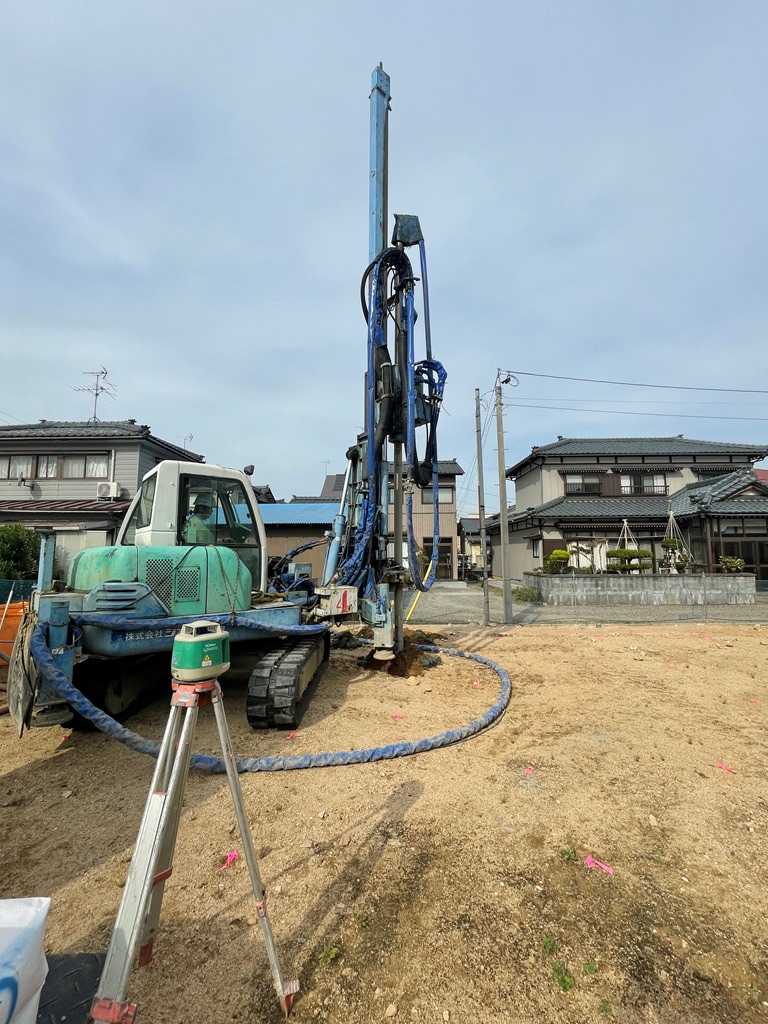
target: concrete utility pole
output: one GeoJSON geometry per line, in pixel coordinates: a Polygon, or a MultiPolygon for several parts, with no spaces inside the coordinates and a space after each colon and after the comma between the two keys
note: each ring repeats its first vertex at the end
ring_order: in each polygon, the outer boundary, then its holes
{"type": "Polygon", "coordinates": [[[475,388],[475,399],[477,457],[479,522],[481,549],[483,588],[483,622],[487,627],[490,623],[487,545],[485,517],[484,480],[482,446],[481,417],[480,408],[480,390],[475,388]]]}
{"type": "Polygon", "coordinates": [[[504,619],[505,624],[512,622],[513,615],[512,610],[508,522],[503,424],[502,411],[502,392],[501,385],[497,383],[495,390],[497,433],[500,510],[500,533],[502,560],[502,580],[504,619]]]}

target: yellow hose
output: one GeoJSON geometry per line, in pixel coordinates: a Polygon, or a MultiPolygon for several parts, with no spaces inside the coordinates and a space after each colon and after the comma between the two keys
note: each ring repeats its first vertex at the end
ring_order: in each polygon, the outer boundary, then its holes
{"type": "MultiPolygon", "coordinates": [[[[404,620],[406,624],[409,620],[420,598],[422,591],[417,591],[413,601],[407,614],[404,620]]],[[[426,582],[432,569],[434,561],[434,556],[430,561],[429,565],[422,581],[422,585],[426,584],[426,582]]]]}

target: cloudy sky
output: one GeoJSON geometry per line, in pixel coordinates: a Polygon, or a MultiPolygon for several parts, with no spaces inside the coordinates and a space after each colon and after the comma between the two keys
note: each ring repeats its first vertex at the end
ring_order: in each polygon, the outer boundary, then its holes
{"type": "Polygon", "coordinates": [[[136,418],[158,435],[226,465],[256,464],[255,477],[281,497],[319,492],[325,472],[344,471],[344,453],[362,425],[365,330],[357,294],[368,251],[369,90],[372,70],[381,61],[393,80],[390,131],[390,210],[418,214],[427,243],[434,354],[449,371],[439,454],[462,463],[461,510],[476,511],[474,391],[482,392],[488,512],[498,509],[496,430],[487,415],[498,368],[521,372],[519,387],[504,386],[506,465],[558,436],[685,436],[720,441],[768,442],[768,132],[768,5],[763,1],[573,0],[388,3],[161,0],[4,0],[0,10],[0,422],[88,419],[92,400],[76,390],[104,365],[117,392],[99,403],[101,419],[136,418]],[[630,388],[528,376],[524,373],[706,388],[754,389],[755,394],[630,388]]]}

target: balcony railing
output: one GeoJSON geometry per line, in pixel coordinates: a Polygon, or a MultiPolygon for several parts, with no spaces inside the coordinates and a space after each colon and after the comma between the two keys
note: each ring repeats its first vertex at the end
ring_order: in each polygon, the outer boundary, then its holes
{"type": "Polygon", "coordinates": [[[566,496],[605,497],[628,496],[668,496],[669,492],[668,485],[646,483],[642,484],[620,484],[616,478],[606,478],[602,483],[576,484],[566,484],[565,491],[566,496]]]}
{"type": "Polygon", "coordinates": [[[658,485],[650,484],[636,485],[621,485],[619,493],[623,496],[667,496],[669,489],[667,485],[658,485]]]}

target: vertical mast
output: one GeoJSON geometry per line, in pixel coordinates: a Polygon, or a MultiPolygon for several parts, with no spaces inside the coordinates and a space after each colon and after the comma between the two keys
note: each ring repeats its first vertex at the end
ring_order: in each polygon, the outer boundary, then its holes
{"type": "Polygon", "coordinates": [[[370,96],[370,165],[369,198],[369,262],[373,261],[385,247],[388,215],[387,203],[388,181],[388,117],[390,98],[390,79],[381,64],[372,73],[372,90],[370,96]]]}

